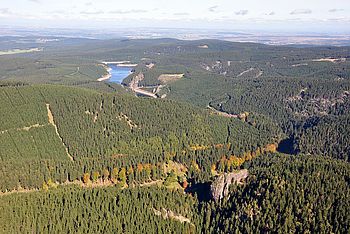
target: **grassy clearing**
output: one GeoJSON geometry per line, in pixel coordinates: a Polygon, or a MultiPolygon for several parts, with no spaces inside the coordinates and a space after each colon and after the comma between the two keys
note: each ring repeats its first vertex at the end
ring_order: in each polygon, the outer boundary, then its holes
{"type": "Polygon", "coordinates": [[[38,52],[44,50],[41,48],[33,48],[29,49],[16,49],[4,51],[0,51],[0,56],[3,55],[7,55],[18,54],[25,53],[38,52]]]}

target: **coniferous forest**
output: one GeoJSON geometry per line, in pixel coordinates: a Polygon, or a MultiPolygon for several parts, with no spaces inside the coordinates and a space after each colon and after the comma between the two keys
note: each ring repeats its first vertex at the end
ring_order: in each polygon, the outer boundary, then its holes
{"type": "MultiPolygon", "coordinates": [[[[102,40],[61,38],[46,44],[44,50],[40,52],[0,56],[0,233],[350,233],[350,227],[350,121],[350,78],[349,47],[314,47],[272,46],[250,43],[238,43],[214,40],[186,41],[172,39],[136,40],[102,40]],[[101,61],[127,61],[137,64],[121,84],[97,80],[107,74],[106,65],[101,61]],[[134,94],[141,90],[151,97],[134,94]]],[[[0,37],[0,50],[9,47],[8,41],[0,37]]],[[[33,47],[37,46],[35,40],[28,38],[33,47]]]]}

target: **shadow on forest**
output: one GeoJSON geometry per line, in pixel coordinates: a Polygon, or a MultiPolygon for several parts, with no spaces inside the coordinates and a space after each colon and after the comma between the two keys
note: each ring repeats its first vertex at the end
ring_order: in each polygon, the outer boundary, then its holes
{"type": "Polygon", "coordinates": [[[288,138],[284,139],[279,143],[277,150],[278,152],[288,154],[294,154],[292,155],[296,154],[296,152],[293,146],[293,141],[294,141],[293,137],[288,138]]]}
{"type": "Polygon", "coordinates": [[[201,183],[193,184],[190,186],[186,188],[185,192],[188,193],[193,194],[191,195],[196,195],[198,199],[201,203],[203,201],[205,202],[211,200],[210,185],[212,184],[209,182],[205,182],[207,183],[201,183]]]}

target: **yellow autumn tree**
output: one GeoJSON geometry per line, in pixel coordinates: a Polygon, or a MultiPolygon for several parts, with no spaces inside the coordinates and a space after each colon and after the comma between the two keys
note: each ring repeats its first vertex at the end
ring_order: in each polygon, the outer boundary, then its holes
{"type": "Polygon", "coordinates": [[[132,166],[130,166],[127,171],[127,174],[130,175],[134,173],[134,170],[132,166]]]}
{"type": "Polygon", "coordinates": [[[126,185],[126,169],[123,167],[122,167],[119,173],[119,179],[124,187],[125,183],[126,185]]]}
{"type": "Polygon", "coordinates": [[[111,180],[113,183],[117,183],[118,182],[118,178],[119,170],[118,168],[113,168],[111,175],[111,180]]]}
{"type": "Polygon", "coordinates": [[[200,170],[199,166],[195,160],[193,160],[191,164],[192,167],[198,172],[200,172],[200,170]]]}
{"type": "Polygon", "coordinates": [[[277,150],[277,145],[275,144],[269,144],[265,146],[265,150],[266,152],[275,153],[277,150]]]}
{"type": "Polygon", "coordinates": [[[140,173],[141,173],[143,169],[143,166],[140,162],[137,166],[137,172],[140,173]]]}
{"type": "Polygon", "coordinates": [[[48,191],[49,190],[49,186],[44,182],[43,183],[42,188],[44,191],[48,191]]]}
{"type": "Polygon", "coordinates": [[[99,180],[100,174],[98,171],[94,171],[92,174],[92,179],[94,183],[97,182],[98,178],[99,180]]]}
{"type": "Polygon", "coordinates": [[[217,165],[213,164],[211,166],[211,173],[212,175],[216,175],[217,174],[216,170],[216,166],[217,165]]]}
{"type": "Polygon", "coordinates": [[[104,181],[107,181],[109,178],[110,173],[109,170],[105,168],[104,170],[103,168],[103,173],[102,171],[104,181]]]}
{"type": "Polygon", "coordinates": [[[84,184],[88,184],[90,181],[90,173],[84,173],[83,178],[83,180],[84,184]]]}

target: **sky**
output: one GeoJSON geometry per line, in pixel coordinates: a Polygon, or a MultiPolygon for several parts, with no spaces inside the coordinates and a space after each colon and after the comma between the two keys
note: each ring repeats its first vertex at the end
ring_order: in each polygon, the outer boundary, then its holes
{"type": "Polygon", "coordinates": [[[143,27],[186,28],[256,30],[328,32],[350,33],[350,0],[146,0],[94,0],[0,0],[0,25],[15,26],[73,28],[110,28],[143,27]]]}

